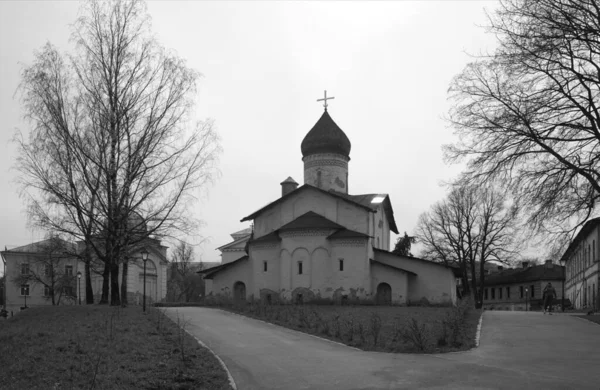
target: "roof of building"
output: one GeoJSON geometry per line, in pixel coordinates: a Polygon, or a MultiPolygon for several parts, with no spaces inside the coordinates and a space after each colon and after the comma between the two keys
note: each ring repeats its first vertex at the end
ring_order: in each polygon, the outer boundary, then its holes
{"type": "Polygon", "coordinates": [[[277,231],[273,231],[273,232],[257,238],[256,239],[252,238],[251,239],[248,243],[249,244],[254,243],[271,242],[276,241],[280,241],[281,239],[278,234],[277,231]]]}
{"type": "Polygon", "coordinates": [[[305,137],[301,144],[301,152],[304,157],[314,154],[321,153],[334,153],[343,155],[349,157],[351,146],[350,141],[346,135],[334,121],[326,110],[325,110],[321,117],[305,137]]]}
{"type": "Polygon", "coordinates": [[[417,276],[417,274],[413,272],[402,268],[396,265],[392,265],[382,262],[373,259],[369,259],[371,263],[372,263],[399,270],[414,276],[417,276]]]}
{"type": "Polygon", "coordinates": [[[330,239],[334,239],[353,238],[367,238],[371,237],[366,234],[347,229],[343,228],[345,229],[340,229],[333,233],[326,238],[330,239]]]}
{"type": "Polygon", "coordinates": [[[600,225],[600,217],[589,220],[586,222],[570,244],[560,260],[561,262],[564,261],[566,262],[582,240],[586,238],[589,234],[596,226],[600,225]]]}
{"type": "Polygon", "coordinates": [[[389,195],[384,193],[382,194],[377,193],[373,194],[369,194],[351,195],[338,192],[334,191],[330,191],[337,195],[347,199],[358,204],[360,204],[373,210],[376,210],[381,203],[389,223],[390,229],[394,233],[398,234],[398,230],[396,225],[392,206],[391,205],[391,201],[389,195]],[[384,198],[379,202],[373,203],[374,199],[375,200],[379,198],[384,198]]]}
{"type": "Polygon", "coordinates": [[[344,200],[350,203],[361,207],[373,212],[375,210],[374,208],[358,202],[346,196],[342,196],[342,194],[337,192],[331,191],[326,191],[317,187],[313,186],[309,184],[304,184],[295,190],[290,192],[286,195],[282,196],[266,205],[253,213],[243,218],[241,222],[252,220],[263,212],[280,203],[292,196],[297,194],[301,191],[304,191],[310,189],[314,190],[336,197],[344,200]]]}
{"type": "Polygon", "coordinates": [[[231,233],[231,237],[235,240],[240,239],[238,238],[249,236],[252,232],[252,228],[250,227],[243,229],[233,233],[231,233]]]}
{"type": "Polygon", "coordinates": [[[58,248],[59,247],[64,248],[72,253],[76,253],[76,245],[72,243],[59,238],[50,238],[45,240],[40,241],[17,247],[12,249],[7,249],[2,252],[11,253],[9,252],[24,253],[43,253],[48,251],[52,251],[54,247],[58,248]]]}
{"type": "Polygon", "coordinates": [[[250,239],[251,235],[251,233],[237,238],[233,241],[221,246],[215,249],[222,251],[226,250],[229,247],[234,246],[238,244],[246,241],[250,239]]]}
{"type": "Polygon", "coordinates": [[[523,268],[508,269],[492,274],[486,276],[484,282],[485,285],[490,285],[509,284],[543,280],[563,280],[564,276],[564,267],[554,264],[550,265],[545,264],[523,268]]]}
{"type": "Polygon", "coordinates": [[[287,179],[280,183],[281,184],[285,184],[289,183],[293,184],[298,185],[298,184],[291,176],[287,178],[287,179]]]}
{"type": "Polygon", "coordinates": [[[280,227],[278,230],[301,229],[312,228],[335,229],[343,229],[344,227],[312,211],[309,211],[290,222],[280,227]]]}
{"type": "Polygon", "coordinates": [[[373,247],[374,251],[376,252],[380,252],[399,257],[404,259],[415,260],[428,263],[434,265],[440,266],[451,270],[454,272],[455,267],[445,265],[445,264],[441,263],[412,256],[405,256],[394,253],[390,251],[385,250],[373,247]]]}
{"type": "Polygon", "coordinates": [[[230,267],[235,264],[248,259],[248,255],[240,257],[240,258],[228,263],[222,264],[215,267],[210,268],[198,271],[197,272],[197,273],[202,274],[204,274],[204,279],[212,279],[214,275],[230,267]]]}

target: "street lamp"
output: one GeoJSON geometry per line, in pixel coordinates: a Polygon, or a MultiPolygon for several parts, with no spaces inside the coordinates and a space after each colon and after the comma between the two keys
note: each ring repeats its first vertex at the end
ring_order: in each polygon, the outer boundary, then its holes
{"type": "Polygon", "coordinates": [[[144,247],[141,252],[142,258],[144,264],[143,275],[143,312],[147,311],[146,310],[146,265],[148,258],[148,252],[144,247]]]}
{"type": "Polygon", "coordinates": [[[526,311],[528,311],[528,288],[525,288],[525,292],[526,304],[526,311]]]}
{"type": "Polygon", "coordinates": [[[81,305],[81,291],[80,287],[81,277],[82,275],[80,271],[77,272],[78,284],[78,297],[79,305],[81,305]]]}
{"type": "Polygon", "coordinates": [[[566,311],[565,310],[565,293],[566,273],[566,260],[564,259],[560,259],[559,262],[562,267],[563,267],[563,271],[562,290],[562,295],[561,302],[562,312],[566,311]]]}

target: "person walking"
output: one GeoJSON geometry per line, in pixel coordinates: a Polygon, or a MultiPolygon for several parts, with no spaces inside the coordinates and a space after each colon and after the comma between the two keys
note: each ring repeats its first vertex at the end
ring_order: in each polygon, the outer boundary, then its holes
{"type": "Polygon", "coordinates": [[[557,296],[556,291],[550,282],[549,281],[543,291],[543,297],[544,313],[545,315],[547,310],[550,315],[552,314],[552,309],[553,301],[556,297],[557,296]]]}

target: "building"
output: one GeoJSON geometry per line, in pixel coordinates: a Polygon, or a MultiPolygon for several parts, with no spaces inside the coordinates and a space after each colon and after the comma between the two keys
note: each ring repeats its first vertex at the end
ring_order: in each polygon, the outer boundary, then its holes
{"type": "Polygon", "coordinates": [[[542,306],[542,297],[543,291],[548,282],[551,282],[557,293],[557,299],[554,305],[560,305],[562,301],[562,297],[564,274],[564,267],[554,264],[552,260],[548,260],[542,265],[532,265],[528,262],[522,262],[522,268],[507,269],[505,270],[501,268],[496,272],[486,275],[484,280],[483,303],[484,309],[503,310],[541,310],[542,306]]]}
{"type": "Polygon", "coordinates": [[[584,309],[600,311],[600,257],[598,245],[600,241],[600,218],[596,218],[586,222],[568,247],[561,259],[566,268],[566,273],[565,294],[571,301],[575,309],[584,309]]]}
{"type": "MultiPolygon", "coordinates": [[[[5,266],[6,309],[15,312],[26,306],[30,307],[53,304],[53,297],[55,305],[78,304],[80,295],[82,304],[85,304],[85,265],[76,255],[84,250],[83,243],[74,244],[56,238],[52,238],[12,249],[0,252],[5,266]]],[[[166,252],[167,248],[154,239],[146,239],[143,246],[149,253],[144,277],[144,265],[140,254],[130,257],[127,268],[127,281],[128,303],[133,304],[141,304],[143,295],[144,279],[146,283],[146,292],[147,302],[162,301],[166,295],[167,263],[166,252]]],[[[95,303],[100,301],[103,279],[102,274],[103,264],[96,260],[92,266],[91,281],[95,303]]],[[[123,264],[119,268],[119,282],[122,282],[123,264]]]]}
{"type": "Polygon", "coordinates": [[[456,282],[452,269],[440,264],[412,257],[398,256],[390,252],[390,231],[398,232],[389,194],[375,193],[351,195],[349,191],[349,167],[351,143],[346,135],[333,120],[325,108],[324,113],[302,141],[301,148],[304,166],[304,183],[301,187],[290,176],[281,183],[281,196],[241,220],[254,222],[249,236],[240,236],[232,242],[220,248],[223,252],[223,265],[200,272],[205,276],[207,292],[243,301],[251,297],[271,301],[277,300],[303,302],[315,299],[331,299],[339,301],[373,300],[380,303],[408,304],[420,302],[453,304],[456,299],[456,282]]]}
{"type": "Polygon", "coordinates": [[[252,228],[247,228],[231,234],[233,241],[216,249],[221,251],[221,264],[229,263],[245,255],[247,255],[246,250],[246,246],[251,236],[252,228]]]}

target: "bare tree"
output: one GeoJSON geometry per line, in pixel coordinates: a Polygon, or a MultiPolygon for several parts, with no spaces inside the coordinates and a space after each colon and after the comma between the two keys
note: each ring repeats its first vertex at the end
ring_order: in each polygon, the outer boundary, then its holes
{"type": "Polygon", "coordinates": [[[518,247],[518,241],[516,235],[516,209],[507,205],[500,193],[491,189],[468,187],[456,187],[450,193],[447,199],[434,205],[430,211],[421,215],[417,229],[417,239],[423,246],[421,257],[442,262],[447,265],[456,265],[461,269],[463,286],[465,295],[476,293],[476,302],[482,302],[482,287],[485,277],[484,264],[492,260],[505,263],[513,258],[518,247]],[[471,278],[469,286],[469,274],[471,278]]]}
{"type": "Polygon", "coordinates": [[[175,301],[181,301],[188,302],[193,300],[199,296],[204,290],[204,280],[197,272],[203,269],[202,262],[194,262],[194,254],[193,247],[184,241],[180,241],[175,248],[172,254],[170,268],[169,278],[167,281],[167,286],[169,298],[175,301]]]}
{"type": "Polygon", "coordinates": [[[593,212],[600,193],[600,4],[595,0],[501,0],[499,10],[489,17],[489,31],[498,37],[498,47],[493,54],[481,57],[469,65],[453,81],[450,90],[454,104],[449,118],[460,138],[459,142],[446,148],[446,156],[452,161],[465,159],[469,162],[464,182],[473,184],[491,181],[500,182],[510,190],[515,200],[527,214],[527,220],[536,231],[560,234],[573,233],[593,212]]]}
{"type": "Polygon", "coordinates": [[[52,305],[59,305],[63,295],[70,299],[75,298],[75,287],[76,279],[74,273],[74,257],[69,254],[73,252],[72,245],[56,236],[52,236],[46,240],[42,241],[36,249],[36,254],[28,256],[26,260],[17,265],[21,267],[20,272],[13,277],[12,283],[18,286],[27,285],[40,286],[44,289],[45,297],[51,301],[52,305]]]}
{"type": "Polygon", "coordinates": [[[73,34],[77,50],[67,57],[48,44],[36,54],[34,63],[22,71],[21,95],[26,115],[32,125],[28,141],[20,132],[16,138],[19,149],[17,167],[22,174],[20,184],[28,197],[30,218],[37,225],[83,241],[88,251],[84,253],[88,265],[94,256],[104,264],[101,303],[107,303],[110,284],[110,304],[121,304],[118,275],[119,265],[126,271],[127,258],[149,238],[195,233],[196,221],[190,216],[189,207],[215,175],[220,146],[211,121],[197,122],[192,119],[198,72],[186,67],[185,62],[159,45],[151,36],[145,3],[134,1],[88,1],[83,7],[82,17],[76,21],[73,34]]]}

